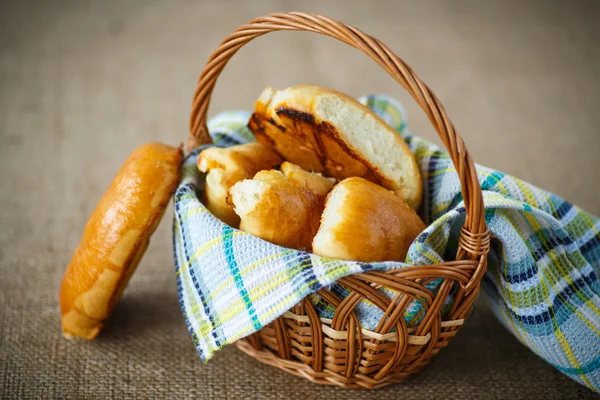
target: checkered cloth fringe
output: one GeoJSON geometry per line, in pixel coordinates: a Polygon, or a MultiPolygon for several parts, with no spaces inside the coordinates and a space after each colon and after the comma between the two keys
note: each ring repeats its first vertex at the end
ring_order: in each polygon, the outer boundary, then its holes
{"type": "MultiPolygon", "coordinates": [[[[205,176],[196,169],[196,159],[202,147],[190,153],[184,162],[182,180],[174,196],[175,215],[173,229],[175,261],[180,302],[187,326],[201,358],[206,361],[220,348],[261,329],[308,295],[315,304],[321,317],[331,317],[332,309],[313,292],[326,285],[342,298],[347,292],[334,281],[347,275],[370,270],[387,270],[410,265],[427,265],[443,262],[443,254],[452,254],[465,212],[458,177],[449,156],[433,144],[408,133],[404,109],[396,100],[383,96],[370,96],[360,99],[402,135],[416,156],[423,176],[424,198],[421,214],[428,228],[413,242],[405,263],[393,262],[363,263],[334,260],[274,245],[224,224],[207,211],[201,202],[205,176]]],[[[483,190],[486,220],[491,234],[496,241],[489,256],[489,268],[482,282],[483,292],[497,317],[520,341],[553,366],[573,379],[597,391],[600,387],[600,226],[600,220],[554,195],[515,178],[485,167],[477,166],[479,181],[483,190]]],[[[220,113],[210,120],[208,126],[216,146],[229,146],[255,140],[246,126],[250,113],[242,111],[220,113]]],[[[380,310],[364,301],[355,309],[363,327],[372,329],[381,316],[380,310]]],[[[404,318],[409,326],[417,324],[424,313],[419,303],[413,303],[407,308],[404,318]]],[[[430,289],[435,290],[439,282],[430,282],[430,289]]],[[[452,293],[445,303],[450,305],[452,293]]]]}

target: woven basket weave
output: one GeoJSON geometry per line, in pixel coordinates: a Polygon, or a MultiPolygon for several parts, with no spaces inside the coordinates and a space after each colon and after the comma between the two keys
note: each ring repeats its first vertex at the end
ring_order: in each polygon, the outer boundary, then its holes
{"type": "Polygon", "coordinates": [[[428,266],[413,266],[385,272],[365,272],[340,279],[338,283],[351,291],[343,300],[325,288],[316,292],[336,309],[332,319],[320,318],[311,302],[305,299],[259,332],[237,342],[238,348],[260,361],[320,384],[335,385],[347,388],[377,388],[401,381],[423,368],[440,349],[446,346],[463,324],[479,291],[480,281],[486,270],[490,239],[485,222],[482,196],[474,165],[461,137],[455,130],[439,100],[405,63],[382,43],[355,28],[319,15],[300,13],[277,13],[253,20],[237,29],[225,39],[209,59],[198,80],[190,121],[189,149],[212,142],[206,126],[207,111],[216,80],[230,58],[246,43],[269,32],[281,30],[295,30],[315,32],[335,38],[358,49],[370,57],[411,94],[427,115],[449,153],[460,179],[466,214],[466,219],[461,231],[455,260],[428,266]],[[374,331],[362,329],[353,310],[362,299],[368,299],[385,313],[374,331]],[[412,300],[419,300],[427,311],[419,326],[408,328],[403,318],[404,310],[412,300]],[[459,288],[449,311],[442,317],[441,306],[457,281],[459,288]],[[435,294],[424,285],[439,278],[443,281],[435,294]],[[381,287],[397,291],[397,297],[391,300],[380,292],[381,287]]]}

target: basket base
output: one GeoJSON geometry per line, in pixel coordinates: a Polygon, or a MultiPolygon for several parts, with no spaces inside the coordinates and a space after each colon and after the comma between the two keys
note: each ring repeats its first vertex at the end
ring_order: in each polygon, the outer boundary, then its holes
{"type": "Polygon", "coordinates": [[[334,386],[350,389],[376,389],[400,382],[419,372],[430,363],[429,359],[425,360],[409,372],[398,372],[390,374],[379,380],[375,380],[365,375],[357,374],[351,377],[347,377],[341,374],[330,371],[317,372],[308,365],[298,361],[283,359],[270,350],[264,347],[260,350],[256,348],[246,339],[240,339],[235,343],[238,349],[262,363],[278,368],[286,372],[309,380],[314,383],[318,384],[334,386]]]}

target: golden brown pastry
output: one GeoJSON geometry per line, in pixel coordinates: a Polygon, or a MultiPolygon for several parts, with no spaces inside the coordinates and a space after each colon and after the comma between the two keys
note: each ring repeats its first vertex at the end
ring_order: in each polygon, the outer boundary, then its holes
{"type": "Polygon", "coordinates": [[[230,202],[235,206],[235,211],[241,218],[240,229],[273,243],[285,247],[303,250],[310,250],[313,237],[317,231],[324,206],[325,195],[333,184],[332,180],[299,169],[295,166],[285,162],[282,168],[286,173],[274,170],[258,172],[253,179],[247,179],[237,183],[230,189],[230,202]]]}
{"type": "Polygon", "coordinates": [[[255,110],[248,125],[260,142],[270,145],[286,160],[298,165],[304,169],[340,179],[357,176],[379,184],[397,193],[414,209],[418,209],[422,195],[422,185],[420,172],[414,156],[403,139],[392,128],[365,106],[348,96],[332,90],[309,85],[300,85],[281,90],[275,90],[269,87],[265,89],[255,104],[255,110]]]}
{"type": "Polygon", "coordinates": [[[204,203],[211,213],[225,223],[236,228],[239,226],[239,216],[233,211],[233,207],[226,202],[229,189],[237,182],[241,180],[250,177],[246,174],[238,171],[229,172],[223,169],[218,168],[209,171],[206,177],[204,203]]]}
{"type": "Polygon", "coordinates": [[[103,321],[109,317],[147,247],[151,235],[157,226],[179,180],[182,149],[159,143],[150,143],[135,149],[121,168],[97,205],[86,225],[81,242],[76,250],[64,276],[60,291],[60,302],[63,332],[66,337],[79,337],[87,339],[94,339],[103,326],[103,321]]]}
{"type": "Polygon", "coordinates": [[[311,191],[317,195],[324,196],[329,192],[336,181],[335,178],[331,178],[323,177],[322,174],[309,172],[296,165],[286,161],[281,165],[280,170],[283,174],[299,183],[300,185],[308,187],[311,191]]]}
{"type": "Polygon", "coordinates": [[[197,161],[198,169],[202,172],[208,172],[206,179],[204,203],[211,213],[232,227],[238,227],[240,220],[238,215],[234,212],[233,207],[226,202],[228,191],[236,182],[246,178],[250,178],[259,171],[272,168],[283,161],[271,147],[258,143],[249,143],[225,148],[211,147],[201,152],[197,161]]]}
{"type": "Polygon", "coordinates": [[[400,197],[378,185],[358,177],[352,177],[344,180],[336,185],[327,197],[319,229],[313,241],[313,253],[332,258],[369,262],[382,261],[404,261],[409,248],[413,241],[426,227],[415,212],[400,197]]]}

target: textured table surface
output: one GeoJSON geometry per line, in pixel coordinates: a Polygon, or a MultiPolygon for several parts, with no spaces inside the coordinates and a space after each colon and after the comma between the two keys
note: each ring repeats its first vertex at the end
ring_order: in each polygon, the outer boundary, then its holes
{"type": "MultiPolygon", "coordinates": [[[[260,364],[230,347],[222,351],[206,366],[200,362],[184,324],[177,301],[170,235],[170,209],[153,239],[147,253],[103,333],[92,343],[69,342],[61,337],[57,293],[64,269],[77,243],[88,215],[126,156],[136,146],[154,139],[175,144],[185,139],[192,92],[203,63],[222,38],[242,22],[269,12],[299,9],[321,13],[352,24],[385,42],[410,64],[442,100],[477,162],[511,173],[558,194],[596,214],[600,214],[600,131],[600,7],[591,2],[527,1],[356,1],[334,2],[254,1],[5,1],[0,4],[0,312],[0,398],[201,398],[206,399],[329,398],[518,398],[539,399],[594,398],[594,394],[554,370],[513,338],[480,302],[470,322],[427,370],[407,382],[370,393],[321,387],[260,364]]],[[[388,93],[399,97],[407,106],[412,132],[431,139],[435,136],[421,112],[375,64],[356,51],[329,39],[306,33],[276,33],[257,40],[240,51],[220,78],[213,100],[212,112],[233,108],[249,108],[266,83],[278,87],[301,83],[313,83],[332,87],[356,96],[367,93],[388,93]]]]}

